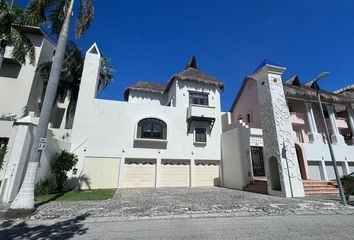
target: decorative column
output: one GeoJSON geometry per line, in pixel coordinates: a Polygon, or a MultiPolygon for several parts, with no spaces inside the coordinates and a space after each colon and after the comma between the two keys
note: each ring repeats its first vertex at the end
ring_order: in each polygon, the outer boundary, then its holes
{"type": "Polygon", "coordinates": [[[354,118],[353,109],[351,107],[347,107],[347,110],[349,122],[352,135],[352,140],[354,146],[354,118]]]}
{"type": "Polygon", "coordinates": [[[326,181],[330,181],[329,180],[326,167],[325,161],[322,159],[322,161],[320,161],[320,169],[321,179],[326,181]]]}
{"type": "Polygon", "coordinates": [[[321,134],[318,133],[318,131],[315,119],[311,102],[305,102],[306,112],[308,122],[309,126],[309,139],[310,143],[323,143],[323,140],[321,134]]]}
{"type": "Polygon", "coordinates": [[[327,109],[329,116],[332,129],[333,133],[331,137],[333,144],[345,144],[344,137],[340,134],[336,121],[334,110],[334,106],[332,105],[327,105],[327,109]]]}
{"type": "Polygon", "coordinates": [[[304,190],[299,167],[294,141],[292,134],[293,130],[290,115],[285,96],[281,76],[286,68],[275,65],[266,61],[265,60],[252,76],[257,81],[258,93],[258,97],[260,106],[264,144],[264,155],[265,171],[268,182],[268,194],[288,197],[304,197],[304,190]]]}

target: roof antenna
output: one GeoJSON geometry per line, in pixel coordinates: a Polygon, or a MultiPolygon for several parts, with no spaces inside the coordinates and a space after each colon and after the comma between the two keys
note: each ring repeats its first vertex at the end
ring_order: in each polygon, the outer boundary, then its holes
{"type": "Polygon", "coordinates": [[[191,68],[197,69],[196,57],[194,56],[192,56],[188,63],[186,67],[186,69],[191,68]]]}

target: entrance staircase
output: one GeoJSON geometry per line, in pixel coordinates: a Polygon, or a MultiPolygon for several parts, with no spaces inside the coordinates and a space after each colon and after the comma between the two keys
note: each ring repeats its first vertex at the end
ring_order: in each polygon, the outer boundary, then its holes
{"type": "Polygon", "coordinates": [[[331,195],[338,195],[339,193],[339,189],[337,183],[330,181],[307,180],[306,180],[303,180],[303,182],[305,193],[306,196],[331,195]]]}
{"type": "MultiPolygon", "coordinates": [[[[339,190],[337,185],[335,182],[329,181],[307,180],[303,180],[304,189],[306,197],[307,196],[332,195],[335,195],[339,194],[339,190]]],[[[245,191],[263,194],[268,194],[267,181],[268,180],[264,177],[254,177],[254,182],[249,184],[245,187],[242,189],[245,191]]]]}
{"type": "Polygon", "coordinates": [[[265,177],[254,177],[254,179],[253,183],[248,184],[247,186],[242,189],[245,191],[257,193],[264,194],[268,195],[267,180],[265,177]]]}

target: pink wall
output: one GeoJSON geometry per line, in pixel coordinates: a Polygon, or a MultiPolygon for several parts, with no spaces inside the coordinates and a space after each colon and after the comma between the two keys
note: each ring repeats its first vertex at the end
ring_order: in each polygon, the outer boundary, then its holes
{"type": "Polygon", "coordinates": [[[237,121],[239,116],[242,115],[243,120],[249,127],[254,128],[261,128],[261,120],[259,106],[257,87],[257,84],[255,80],[249,79],[248,79],[244,88],[239,98],[237,103],[232,110],[232,121],[237,121]],[[251,114],[251,121],[249,124],[247,121],[247,114],[251,114]]]}

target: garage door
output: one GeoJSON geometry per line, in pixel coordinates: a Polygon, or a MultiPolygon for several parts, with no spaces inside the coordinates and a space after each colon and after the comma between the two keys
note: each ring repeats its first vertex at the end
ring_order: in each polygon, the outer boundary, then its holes
{"type": "Polygon", "coordinates": [[[126,188],[150,187],[155,187],[155,161],[151,160],[126,160],[124,171],[124,180],[123,187],[126,188]]]}
{"type": "Polygon", "coordinates": [[[162,187],[182,187],[189,186],[189,162],[187,161],[166,160],[162,160],[161,168],[160,185],[162,187]]]}
{"type": "Polygon", "coordinates": [[[195,164],[196,164],[195,169],[195,177],[196,175],[195,184],[197,186],[218,186],[219,184],[219,164],[218,162],[202,161],[196,161],[195,164]]]}
{"type": "Polygon", "coordinates": [[[113,188],[117,188],[118,184],[118,176],[119,170],[120,158],[97,158],[87,157],[85,160],[84,171],[84,175],[88,181],[82,180],[80,181],[82,185],[81,188],[86,189],[96,189],[113,188]]]}

